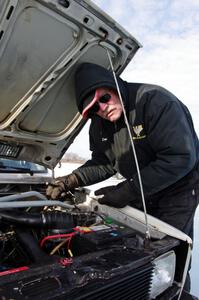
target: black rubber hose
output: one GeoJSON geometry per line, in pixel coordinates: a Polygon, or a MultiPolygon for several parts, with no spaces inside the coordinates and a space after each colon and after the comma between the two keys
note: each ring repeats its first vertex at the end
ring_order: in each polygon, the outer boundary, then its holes
{"type": "Polygon", "coordinates": [[[50,211],[39,213],[35,213],[23,212],[18,210],[11,211],[13,210],[0,210],[0,221],[2,221],[11,224],[20,225],[24,225],[32,227],[51,229],[67,229],[75,227],[74,220],[72,215],[65,212],[57,211],[50,211]]]}
{"type": "Polygon", "coordinates": [[[36,263],[42,263],[42,265],[45,263],[49,262],[53,263],[51,262],[55,259],[51,256],[50,256],[44,252],[38,244],[38,241],[32,234],[29,229],[23,229],[19,227],[19,228],[16,229],[16,233],[17,239],[19,242],[24,252],[28,257],[31,262],[36,263]]]}

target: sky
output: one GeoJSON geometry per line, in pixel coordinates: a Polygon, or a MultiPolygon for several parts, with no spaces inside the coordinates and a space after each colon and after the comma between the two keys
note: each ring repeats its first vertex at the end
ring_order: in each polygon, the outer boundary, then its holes
{"type": "MultiPolygon", "coordinates": [[[[137,39],[143,46],[136,54],[124,71],[121,76],[124,79],[131,82],[142,82],[156,84],[160,85],[166,88],[176,95],[189,109],[192,115],[196,130],[199,135],[199,36],[199,0],[107,0],[94,0],[93,2],[114,19],[137,39]]],[[[89,158],[90,156],[88,136],[88,124],[76,139],[74,144],[69,148],[68,152],[75,152],[82,157],[89,158]]]]}

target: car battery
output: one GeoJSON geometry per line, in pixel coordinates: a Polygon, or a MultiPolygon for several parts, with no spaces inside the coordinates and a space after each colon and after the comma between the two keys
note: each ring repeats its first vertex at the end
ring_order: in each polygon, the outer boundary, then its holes
{"type": "Polygon", "coordinates": [[[122,226],[110,226],[103,224],[104,225],[99,225],[87,227],[77,227],[76,229],[79,233],[79,234],[75,236],[74,242],[73,244],[78,251],[82,254],[103,249],[109,246],[116,245],[122,245],[124,241],[124,238],[131,237],[135,236],[136,235],[135,231],[129,228],[122,226]]]}

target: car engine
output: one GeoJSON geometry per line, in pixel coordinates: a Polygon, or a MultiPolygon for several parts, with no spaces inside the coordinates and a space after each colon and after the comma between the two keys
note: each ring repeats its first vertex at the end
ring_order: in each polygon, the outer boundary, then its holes
{"type": "Polygon", "coordinates": [[[32,191],[1,197],[0,202],[0,294],[4,299],[65,299],[69,300],[100,299],[155,299],[151,297],[152,289],[152,283],[155,272],[154,258],[167,252],[170,257],[174,257],[173,250],[180,243],[175,239],[167,237],[161,241],[157,240],[146,243],[145,235],[115,220],[109,216],[104,215],[95,210],[90,210],[84,204],[79,196],[82,192],[78,193],[77,197],[72,195],[65,201],[58,201],[48,200],[40,193],[32,191]]]}

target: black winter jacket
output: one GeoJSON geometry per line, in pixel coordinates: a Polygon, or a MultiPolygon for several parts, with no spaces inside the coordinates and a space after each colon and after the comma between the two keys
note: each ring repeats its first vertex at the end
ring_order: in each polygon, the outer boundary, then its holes
{"type": "MultiPolygon", "coordinates": [[[[199,181],[199,143],[193,125],[191,116],[187,108],[171,93],[162,87],[153,85],[132,83],[128,83],[119,78],[119,83],[136,151],[140,169],[145,196],[150,198],[165,192],[175,194],[192,187],[199,181]]],[[[92,158],[81,167],[73,172],[81,179],[82,185],[90,185],[106,179],[118,172],[124,176],[132,185],[137,196],[140,194],[140,190],[134,158],[127,129],[123,117],[115,122],[108,121],[96,116],[92,117],[90,128],[90,149],[92,152],[92,158]]],[[[77,104],[81,113],[82,101],[86,94],[99,87],[105,86],[116,89],[112,73],[97,65],[89,64],[85,64],[77,71],[76,80],[77,104]]]]}

